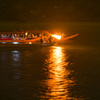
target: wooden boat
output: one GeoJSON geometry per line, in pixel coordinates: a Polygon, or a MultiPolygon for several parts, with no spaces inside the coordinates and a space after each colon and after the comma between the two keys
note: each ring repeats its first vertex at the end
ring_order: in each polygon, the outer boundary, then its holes
{"type": "Polygon", "coordinates": [[[5,39],[2,35],[3,34],[8,34],[6,35],[10,34],[7,32],[0,32],[0,36],[1,36],[0,40],[1,44],[3,42],[7,42],[8,44],[8,42],[12,43],[16,42],[23,43],[27,43],[31,44],[37,42],[38,42],[43,46],[48,46],[53,45],[57,42],[58,42],[62,41],[67,40],[76,36],[78,36],[78,34],[72,35],[67,37],[63,37],[62,34],[56,34],[58,33],[54,34],[50,33],[49,32],[45,33],[45,36],[43,32],[47,32],[45,31],[32,31],[30,32],[23,32],[25,33],[21,32],[15,32],[17,33],[13,32],[9,32],[12,33],[10,35],[12,36],[9,38],[6,37],[5,39]],[[27,35],[31,34],[32,35],[35,33],[33,32],[37,32],[37,33],[41,32],[39,37],[39,34],[38,36],[33,38],[32,36],[31,38],[27,35]],[[15,34],[19,35],[14,37],[15,34]],[[20,34],[21,36],[22,37],[19,36],[20,34]],[[42,39],[42,43],[41,41],[42,39]]]}

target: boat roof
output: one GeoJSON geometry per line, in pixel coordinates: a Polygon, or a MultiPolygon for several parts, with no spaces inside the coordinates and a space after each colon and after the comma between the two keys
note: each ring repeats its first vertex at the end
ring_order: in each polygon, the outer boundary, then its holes
{"type": "Polygon", "coordinates": [[[0,34],[22,34],[27,32],[30,33],[51,33],[51,31],[47,30],[24,30],[22,31],[0,31],[0,34]]]}

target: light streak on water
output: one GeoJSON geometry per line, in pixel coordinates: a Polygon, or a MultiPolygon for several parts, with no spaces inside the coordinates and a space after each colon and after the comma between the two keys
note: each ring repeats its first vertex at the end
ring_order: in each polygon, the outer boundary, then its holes
{"type": "Polygon", "coordinates": [[[68,94],[69,90],[68,92],[68,85],[69,87],[72,82],[73,84],[73,80],[67,78],[67,77],[70,73],[69,69],[68,71],[67,69],[67,65],[68,67],[69,62],[67,62],[66,63],[65,58],[66,60],[65,55],[63,51],[62,47],[56,47],[52,49],[53,50],[49,52],[51,52],[48,60],[46,60],[46,63],[48,63],[47,69],[48,71],[48,76],[47,80],[46,80],[42,83],[43,87],[44,85],[48,88],[47,89],[45,93],[45,94],[46,95],[41,97],[45,99],[49,98],[47,99],[51,100],[55,100],[53,99],[57,100],[59,99],[63,100],[70,99],[69,95],[68,94]]]}

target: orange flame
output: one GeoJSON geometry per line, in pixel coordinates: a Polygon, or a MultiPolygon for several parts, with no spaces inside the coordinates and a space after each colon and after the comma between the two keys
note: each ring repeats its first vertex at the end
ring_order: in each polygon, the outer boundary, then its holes
{"type": "Polygon", "coordinates": [[[54,37],[59,40],[61,39],[61,36],[59,35],[51,35],[54,37]]]}

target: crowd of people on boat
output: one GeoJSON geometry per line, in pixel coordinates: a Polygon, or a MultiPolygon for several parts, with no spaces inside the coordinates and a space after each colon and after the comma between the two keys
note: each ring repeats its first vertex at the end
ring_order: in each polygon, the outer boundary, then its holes
{"type": "Polygon", "coordinates": [[[25,32],[27,33],[13,34],[0,34],[0,40],[29,40],[33,39],[40,38],[40,41],[42,44],[46,43],[50,43],[55,42],[56,39],[54,37],[53,38],[51,34],[44,33],[40,34],[42,33],[31,33],[25,32]]]}
{"type": "Polygon", "coordinates": [[[32,39],[36,38],[41,37],[41,34],[37,33],[39,34],[33,33],[26,33],[24,34],[0,34],[0,40],[19,40],[32,39]]]}

